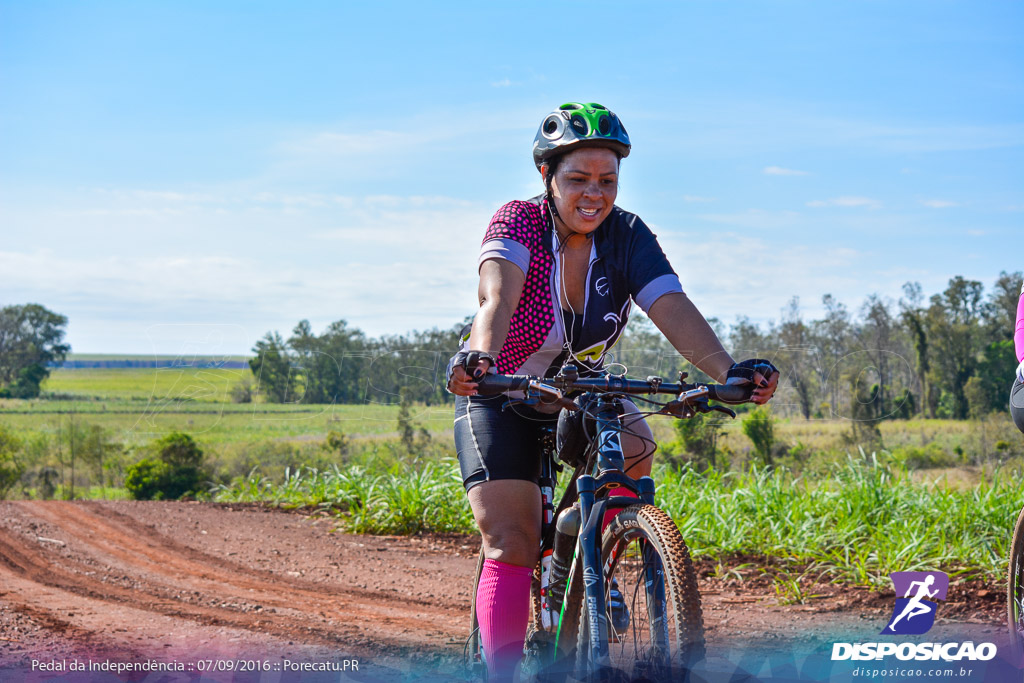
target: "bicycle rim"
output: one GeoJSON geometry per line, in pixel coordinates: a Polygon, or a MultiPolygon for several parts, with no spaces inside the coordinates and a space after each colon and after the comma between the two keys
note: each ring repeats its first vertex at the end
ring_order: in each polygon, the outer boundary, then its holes
{"type": "Polygon", "coordinates": [[[696,578],[689,552],[675,525],[666,513],[652,506],[636,505],[622,510],[609,525],[602,536],[602,563],[604,571],[609,638],[610,671],[588,671],[586,640],[589,629],[585,609],[581,609],[576,668],[582,679],[598,680],[669,681],[685,680],[688,671],[704,657],[705,647],[702,612],[696,578]],[[628,625],[616,633],[609,592],[613,578],[629,612],[628,625]]]}
{"type": "Polygon", "coordinates": [[[1011,649],[1015,663],[1020,663],[1024,657],[1024,510],[1022,510],[1017,519],[1014,530],[1011,545],[1008,566],[1007,599],[1008,621],[1011,649]]]}

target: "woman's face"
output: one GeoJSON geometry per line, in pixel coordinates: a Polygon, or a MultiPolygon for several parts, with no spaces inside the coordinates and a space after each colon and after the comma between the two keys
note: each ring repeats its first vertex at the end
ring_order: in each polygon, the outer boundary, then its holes
{"type": "Polygon", "coordinates": [[[552,192],[559,220],[573,232],[586,235],[592,233],[611,212],[617,193],[618,171],[618,157],[611,149],[597,147],[589,147],[576,150],[565,155],[559,164],[553,177],[552,192]]]}

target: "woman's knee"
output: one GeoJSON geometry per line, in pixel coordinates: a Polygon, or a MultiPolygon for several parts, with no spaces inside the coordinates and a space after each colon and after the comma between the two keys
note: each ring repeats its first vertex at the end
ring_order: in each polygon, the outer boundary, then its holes
{"type": "Polygon", "coordinates": [[[622,417],[623,430],[620,437],[622,449],[627,462],[627,466],[638,459],[650,459],[656,450],[657,446],[649,425],[632,402],[624,402],[624,413],[622,417]]]}
{"type": "Polygon", "coordinates": [[[509,564],[528,567],[533,567],[536,563],[538,557],[540,538],[539,530],[529,529],[521,526],[511,524],[498,526],[482,533],[485,557],[509,564]]]}
{"type": "Polygon", "coordinates": [[[535,483],[519,480],[498,480],[482,483],[470,489],[469,500],[478,526],[482,534],[485,556],[490,559],[517,565],[532,567],[536,561],[540,540],[541,505],[539,489],[535,483]]]}

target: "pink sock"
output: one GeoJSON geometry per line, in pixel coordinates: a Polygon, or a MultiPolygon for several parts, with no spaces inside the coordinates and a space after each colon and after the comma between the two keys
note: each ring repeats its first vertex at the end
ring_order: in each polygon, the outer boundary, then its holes
{"type": "Polygon", "coordinates": [[[488,666],[491,681],[511,681],[515,667],[521,658],[529,617],[529,595],[533,569],[486,558],[483,565],[476,598],[477,613],[483,647],[488,666]]]}
{"type": "MultiPolygon", "coordinates": [[[[616,487],[609,492],[609,497],[622,496],[638,498],[632,491],[624,487],[616,487]]],[[[604,515],[601,529],[603,534],[604,529],[607,527],[611,520],[621,509],[607,509],[604,515]]]]}

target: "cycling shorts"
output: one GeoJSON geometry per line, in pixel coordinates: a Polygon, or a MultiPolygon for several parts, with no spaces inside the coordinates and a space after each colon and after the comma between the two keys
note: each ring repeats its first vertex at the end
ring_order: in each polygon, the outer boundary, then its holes
{"type": "Polygon", "coordinates": [[[455,404],[455,443],[464,486],[467,491],[477,484],[487,481],[509,479],[539,483],[541,468],[541,438],[547,428],[557,424],[558,413],[545,414],[523,405],[513,405],[503,411],[502,407],[508,399],[500,396],[457,396],[455,404]]]}
{"type": "Polygon", "coordinates": [[[1024,434],[1024,385],[1020,378],[1016,378],[1010,393],[1010,409],[1011,415],[1015,424],[1020,431],[1024,434]]]}

